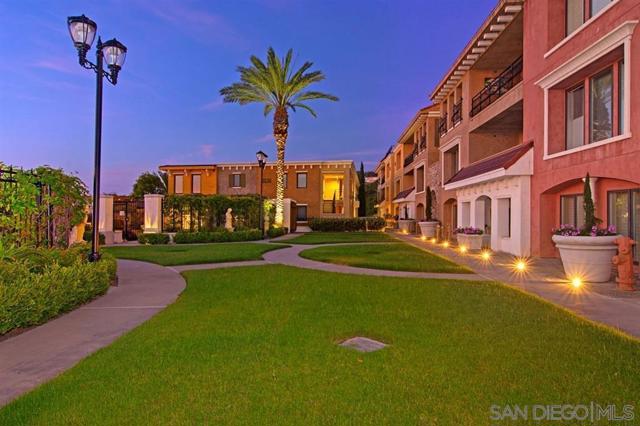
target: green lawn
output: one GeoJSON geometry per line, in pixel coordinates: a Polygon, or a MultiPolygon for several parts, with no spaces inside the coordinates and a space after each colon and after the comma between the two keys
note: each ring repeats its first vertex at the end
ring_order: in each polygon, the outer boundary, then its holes
{"type": "Polygon", "coordinates": [[[640,393],[640,343],[580,319],[541,300],[498,284],[344,275],[273,265],[257,267],[187,272],[188,288],[172,306],[52,381],[0,410],[0,425],[137,424],[397,424],[490,425],[490,407],[495,404],[570,404],[596,402],[603,404],[637,404],[640,393]],[[364,335],[385,341],[391,345],[379,352],[364,354],[336,346],[336,341],[356,335],[364,335]]]}
{"type": "Polygon", "coordinates": [[[177,245],[155,245],[133,246],[107,247],[101,249],[121,259],[141,260],[166,266],[211,263],[252,260],[262,260],[262,254],[269,251],[279,249],[288,246],[279,244],[245,243],[213,243],[211,244],[177,245]]]}
{"type": "Polygon", "coordinates": [[[456,264],[444,258],[405,244],[374,244],[364,245],[345,245],[320,247],[302,251],[300,255],[305,258],[325,262],[367,268],[403,271],[447,273],[471,273],[472,271],[465,267],[456,264]]]}
{"type": "Polygon", "coordinates": [[[291,243],[296,244],[318,244],[339,243],[382,242],[397,241],[390,236],[382,232],[311,232],[295,238],[286,240],[287,244],[291,243]]]}

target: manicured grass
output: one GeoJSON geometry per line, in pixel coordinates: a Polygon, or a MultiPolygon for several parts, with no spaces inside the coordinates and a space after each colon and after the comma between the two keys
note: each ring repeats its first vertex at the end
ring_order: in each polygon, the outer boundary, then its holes
{"type": "Polygon", "coordinates": [[[271,265],[267,266],[187,272],[188,287],[174,305],[52,381],[0,410],[0,424],[60,425],[75,424],[353,424],[405,424],[490,425],[490,406],[548,404],[637,404],[640,393],[640,343],[580,319],[541,300],[498,284],[346,275],[271,265]],[[378,352],[365,354],[336,346],[336,341],[360,334],[385,341],[391,345],[378,352]]]}
{"type": "Polygon", "coordinates": [[[472,271],[465,267],[456,264],[444,258],[405,244],[397,244],[345,245],[320,247],[302,251],[300,255],[305,258],[319,261],[365,268],[418,272],[455,273],[471,273],[472,271]]]}
{"type": "Polygon", "coordinates": [[[280,244],[240,243],[214,243],[212,244],[137,246],[106,247],[102,250],[113,254],[116,258],[146,261],[166,266],[179,265],[213,263],[262,259],[262,254],[269,251],[283,248],[288,246],[280,244]]]}
{"type": "Polygon", "coordinates": [[[286,243],[299,244],[317,244],[340,243],[346,243],[350,242],[354,243],[365,242],[382,242],[395,241],[392,237],[382,232],[311,232],[292,239],[286,240],[286,243]]]}

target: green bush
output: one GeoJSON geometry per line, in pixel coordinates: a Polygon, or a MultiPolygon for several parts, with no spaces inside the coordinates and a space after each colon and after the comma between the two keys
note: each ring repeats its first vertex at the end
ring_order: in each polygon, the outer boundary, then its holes
{"type": "Polygon", "coordinates": [[[377,231],[383,229],[385,225],[385,219],[378,217],[365,217],[361,218],[309,218],[308,225],[313,231],[328,232],[339,232],[372,231],[377,231]]]}
{"type": "Polygon", "coordinates": [[[138,240],[140,244],[148,244],[155,245],[168,244],[170,241],[170,236],[167,234],[159,233],[155,234],[155,233],[148,234],[140,233],[138,236],[138,240]]]}
{"type": "Polygon", "coordinates": [[[26,249],[16,254],[13,260],[0,261],[0,335],[17,328],[25,328],[42,323],[93,299],[97,296],[105,293],[116,276],[116,261],[111,255],[104,253],[100,261],[93,263],[88,262],[88,245],[80,244],[66,250],[52,249],[26,249]]]}
{"type": "Polygon", "coordinates": [[[203,243],[233,242],[261,240],[262,239],[261,230],[256,229],[231,232],[227,231],[214,231],[210,232],[206,231],[194,232],[177,232],[173,239],[176,244],[203,243]]]}
{"type": "MultiPolygon", "coordinates": [[[[257,195],[228,196],[217,194],[212,195],[194,194],[173,194],[165,196],[163,203],[164,227],[165,231],[213,231],[217,228],[224,225],[226,219],[225,215],[228,208],[231,208],[234,219],[234,227],[239,228],[255,229],[259,227],[260,207],[260,199],[257,195]]],[[[265,213],[268,207],[265,203],[265,213]]]]}
{"type": "MultiPolygon", "coordinates": [[[[85,230],[83,234],[83,240],[87,242],[91,242],[93,238],[93,235],[92,230],[90,226],[86,226],[85,230]]],[[[99,233],[99,244],[104,246],[105,242],[105,235],[101,233],[99,233]]]]}
{"type": "Polygon", "coordinates": [[[267,232],[267,236],[270,238],[274,238],[285,235],[288,231],[287,228],[282,227],[278,228],[272,227],[267,232]]]}

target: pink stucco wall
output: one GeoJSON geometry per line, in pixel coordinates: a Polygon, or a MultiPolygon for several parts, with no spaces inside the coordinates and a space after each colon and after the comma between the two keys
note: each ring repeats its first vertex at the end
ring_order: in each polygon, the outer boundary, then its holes
{"type": "MultiPolygon", "coordinates": [[[[636,0],[621,0],[606,12],[590,23],[568,42],[545,59],[544,55],[562,39],[565,23],[564,10],[565,0],[538,0],[525,2],[524,19],[524,141],[534,140],[534,172],[532,183],[531,218],[532,254],[542,256],[557,256],[551,237],[551,228],[559,225],[559,196],[568,191],[581,191],[579,180],[587,174],[599,178],[597,185],[597,213],[606,222],[606,190],[640,187],[640,81],[638,77],[640,68],[640,25],[636,26],[631,43],[631,75],[626,77],[631,79],[631,130],[632,138],[552,159],[544,160],[544,105],[543,90],[534,83],[555,69],[626,21],[640,19],[640,3],[636,0]]],[[[564,137],[563,116],[559,125],[554,125],[549,137],[549,145],[557,145],[564,137]]],[[[552,104],[552,109],[564,111],[563,105],[552,104]]],[[[550,102],[564,102],[564,97],[560,96],[550,102]]],[[[558,118],[555,113],[550,119],[558,118]]]]}

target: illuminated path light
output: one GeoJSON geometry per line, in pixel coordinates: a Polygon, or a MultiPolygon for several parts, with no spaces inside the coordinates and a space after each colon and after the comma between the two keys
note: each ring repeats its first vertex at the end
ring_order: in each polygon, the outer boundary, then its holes
{"type": "Polygon", "coordinates": [[[571,284],[574,288],[578,289],[583,286],[583,281],[581,277],[577,276],[576,276],[571,279],[571,284]]]}
{"type": "Polygon", "coordinates": [[[491,260],[491,253],[490,251],[485,249],[485,250],[482,251],[480,256],[483,261],[488,262],[491,260]]]}

